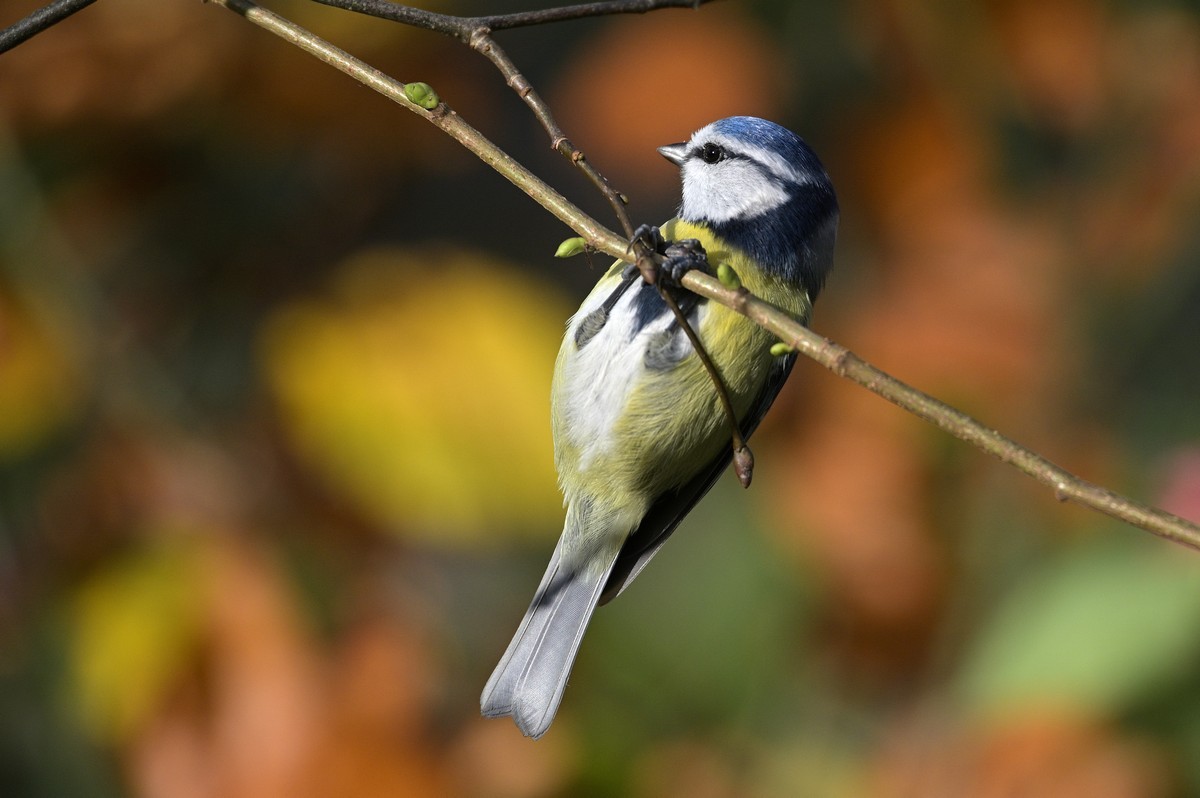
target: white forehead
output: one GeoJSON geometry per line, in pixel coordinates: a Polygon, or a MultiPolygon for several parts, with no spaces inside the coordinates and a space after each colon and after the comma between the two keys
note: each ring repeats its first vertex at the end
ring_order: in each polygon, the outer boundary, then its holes
{"type": "Polygon", "coordinates": [[[716,123],[712,123],[695,132],[688,143],[688,150],[691,151],[706,144],[716,144],[731,152],[743,155],[763,165],[774,175],[780,179],[795,183],[806,183],[809,178],[778,153],[749,142],[744,139],[716,131],[716,123]]]}

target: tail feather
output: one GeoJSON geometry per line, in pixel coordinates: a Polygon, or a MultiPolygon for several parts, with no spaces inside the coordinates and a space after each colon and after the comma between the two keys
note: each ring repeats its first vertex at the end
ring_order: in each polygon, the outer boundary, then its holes
{"type": "Polygon", "coordinates": [[[529,608],[507,650],[486,684],[481,697],[481,713],[488,717],[511,716],[524,734],[535,739],[543,735],[554,719],[584,633],[595,609],[613,562],[603,569],[587,568],[579,571],[563,566],[560,542],[529,608]]]}

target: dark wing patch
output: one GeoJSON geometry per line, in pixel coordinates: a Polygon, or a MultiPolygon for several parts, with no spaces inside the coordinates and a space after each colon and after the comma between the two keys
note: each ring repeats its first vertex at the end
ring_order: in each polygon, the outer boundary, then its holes
{"type": "Polygon", "coordinates": [[[577,328],[575,335],[576,348],[581,349],[600,332],[608,321],[612,310],[625,292],[633,283],[635,276],[640,273],[634,268],[628,265],[623,267],[618,263],[610,270],[610,274],[620,268],[625,270],[621,280],[602,304],[585,317],[577,328]]]}
{"type": "MultiPolygon", "coordinates": [[[[683,519],[711,488],[717,479],[730,463],[732,456],[731,447],[725,446],[720,454],[716,457],[690,481],[679,489],[665,494],[656,499],[638,527],[626,541],[621,550],[606,583],[599,603],[604,604],[616,597],[630,584],[654,556],[683,519]]],[[[748,439],[755,430],[780,391],[792,369],[796,356],[794,352],[779,359],[742,424],[743,435],[748,439]]]]}
{"type": "Polygon", "coordinates": [[[581,349],[601,331],[609,319],[609,312],[603,304],[583,318],[576,330],[574,340],[577,348],[581,349]]]}
{"type": "Polygon", "coordinates": [[[635,330],[640,331],[660,317],[670,313],[670,310],[654,286],[641,281],[638,292],[634,296],[633,303],[635,315],[635,330]]]}

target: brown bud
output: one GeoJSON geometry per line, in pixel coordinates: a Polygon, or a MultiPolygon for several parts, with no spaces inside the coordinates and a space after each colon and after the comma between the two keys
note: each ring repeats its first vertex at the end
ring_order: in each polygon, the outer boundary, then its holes
{"type": "Polygon", "coordinates": [[[749,447],[743,444],[734,451],[733,464],[735,472],[743,488],[749,488],[752,480],[754,465],[754,457],[749,447]]]}

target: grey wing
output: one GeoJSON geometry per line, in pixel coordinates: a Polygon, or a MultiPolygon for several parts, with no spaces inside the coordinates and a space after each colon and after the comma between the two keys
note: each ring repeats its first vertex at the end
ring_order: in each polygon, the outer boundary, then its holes
{"type": "MultiPolygon", "coordinates": [[[[684,486],[657,498],[634,533],[630,535],[619,553],[599,600],[601,606],[619,595],[636,577],[654,556],[683,519],[711,488],[732,459],[732,448],[724,447],[721,453],[684,486]]],[[[759,395],[742,422],[742,433],[748,440],[784,385],[794,365],[796,357],[794,353],[780,358],[774,366],[759,395]]]]}

